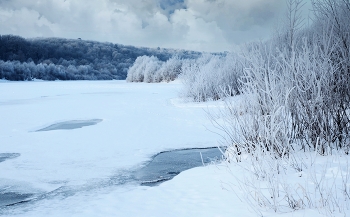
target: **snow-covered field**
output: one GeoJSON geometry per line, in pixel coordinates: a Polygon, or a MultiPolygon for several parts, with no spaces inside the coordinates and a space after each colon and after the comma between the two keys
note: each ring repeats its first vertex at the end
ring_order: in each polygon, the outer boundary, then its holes
{"type": "MultiPolygon", "coordinates": [[[[222,106],[222,102],[196,103],[189,103],[179,99],[180,82],[154,84],[130,83],[123,81],[90,81],[46,82],[37,81],[33,82],[0,82],[0,153],[18,153],[15,158],[0,162],[0,192],[16,192],[38,195],[51,192],[48,196],[32,202],[0,209],[0,215],[11,216],[168,216],[258,216],[244,201],[232,175],[239,176],[244,174],[244,170],[223,164],[195,168],[183,172],[171,180],[155,187],[140,186],[132,183],[117,184],[125,172],[139,167],[153,155],[162,151],[181,148],[208,147],[216,146],[219,136],[211,132],[212,126],[206,115],[206,111],[215,110],[222,106]],[[93,125],[75,129],[39,131],[59,122],[92,120],[93,125]]],[[[301,211],[276,214],[269,211],[265,216],[321,216],[316,210],[301,210],[301,211]]]]}

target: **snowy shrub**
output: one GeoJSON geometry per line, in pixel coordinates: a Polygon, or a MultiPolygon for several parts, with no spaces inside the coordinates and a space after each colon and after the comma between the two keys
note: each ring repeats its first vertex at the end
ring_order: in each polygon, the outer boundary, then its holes
{"type": "MultiPolygon", "coordinates": [[[[250,174],[239,180],[240,187],[247,196],[246,200],[261,215],[260,207],[277,212],[284,212],[287,208],[292,210],[310,208],[315,208],[327,216],[332,216],[336,212],[346,213],[349,209],[349,187],[347,183],[349,174],[348,159],[350,144],[350,35],[350,2],[345,0],[313,0],[316,22],[308,28],[302,28],[300,12],[303,0],[287,0],[288,14],[284,28],[269,41],[253,43],[244,46],[240,54],[244,61],[242,74],[238,91],[244,96],[244,100],[238,108],[234,99],[226,98],[226,109],[217,114],[208,114],[222,136],[222,145],[228,147],[226,155],[229,162],[235,162],[250,174]],[[292,182],[287,179],[292,172],[300,173],[300,181],[292,182]],[[332,172],[336,162],[340,162],[342,154],[346,154],[344,164],[339,164],[336,172],[332,172]],[[325,164],[315,166],[313,159],[319,157],[326,160],[325,164]],[[333,160],[332,154],[338,158],[333,160]]],[[[191,70],[198,75],[203,72],[196,65],[191,70]]],[[[197,78],[193,74],[190,81],[194,84],[197,78]]],[[[208,65],[211,60],[202,65],[208,65]]],[[[201,80],[200,83],[209,82],[201,80]]]]}
{"type": "Polygon", "coordinates": [[[140,73],[140,71],[144,70],[145,66],[145,59],[149,60],[147,59],[150,57],[146,56],[141,56],[136,59],[134,63],[128,70],[127,76],[126,80],[130,82],[139,82],[143,81],[143,74],[140,73]],[[141,76],[142,74],[142,78],[141,76]]]}
{"type": "Polygon", "coordinates": [[[349,159],[344,157],[340,154],[335,154],[332,156],[320,156],[316,153],[308,152],[295,152],[291,158],[277,158],[267,153],[262,153],[253,157],[248,155],[244,155],[241,162],[228,165],[230,169],[240,169],[244,175],[232,174],[235,178],[237,187],[236,189],[241,192],[242,198],[250,205],[251,209],[260,216],[264,216],[263,212],[277,212],[281,213],[292,212],[296,210],[309,209],[314,209],[325,216],[347,216],[350,209],[349,182],[350,174],[349,159]]]}
{"type": "Polygon", "coordinates": [[[183,96],[190,98],[194,101],[201,102],[199,101],[216,100],[229,96],[233,96],[239,92],[239,79],[243,71],[243,67],[238,56],[233,54],[229,54],[225,56],[221,56],[208,54],[205,54],[196,60],[188,61],[183,63],[181,78],[184,85],[183,96]]]}
{"type": "Polygon", "coordinates": [[[175,80],[179,75],[182,72],[181,67],[182,69],[182,64],[184,60],[182,60],[177,56],[175,56],[171,58],[164,63],[162,65],[156,73],[155,72],[154,78],[154,82],[158,82],[165,81],[167,82],[175,80]]]}
{"type": "Polygon", "coordinates": [[[128,71],[126,80],[129,82],[145,82],[149,83],[154,81],[154,76],[160,67],[162,63],[163,62],[159,61],[157,57],[151,56],[152,57],[146,56],[141,56],[136,59],[134,63],[129,69],[128,71]]]}
{"type": "MultiPolygon", "coordinates": [[[[336,22],[332,25],[328,18],[332,15],[323,14],[324,23],[317,23],[308,29],[309,35],[305,37],[305,31],[300,31],[294,25],[288,26],[287,34],[281,34],[289,37],[278,37],[266,42],[252,43],[242,48],[242,56],[244,60],[244,68],[239,91],[247,96],[244,103],[246,113],[244,118],[236,112],[230,103],[226,104],[230,117],[226,117],[232,122],[232,118],[239,123],[238,133],[227,133],[230,140],[227,145],[234,144],[238,153],[243,152],[254,153],[255,148],[273,152],[276,156],[281,157],[292,151],[291,144],[298,143],[303,150],[316,150],[321,154],[328,154],[335,149],[340,149],[349,154],[350,124],[350,72],[349,49],[350,45],[347,34],[343,35],[334,33],[336,22]]],[[[300,10],[301,0],[288,0],[290,10],[300,10]]],[[[324,5],[328,3],[330,8],[334,6],[332,2],[318,0],[316,3],[324,5]]],[[[336,0],[343,9],[345,3],[341,0],[336,0]]],[[[346,19],[350,22],[350,16],[343,16],[336,19],[346,19]]],[[[300,19],[296,16],[291,16],[287,19],[300,19]]],[[[297,23],[297,20],[291,20],[286,23],[297,23]]],[[[198,78],[192,78],[194,82],[198,78]]],[[[206,89],[211,85],[205,85],[206,89]]],[[[298,13],[293,11],[289,14],[298,13]]],[[[198,70],[199,67],[193,69],[198,70]]]]}
{"type": "Polygon", "coordinates": [[[155,78],[155,75],[157,71],[158,71],[161,66],[162,62],[157,59],[156,57],[154,58],[151,57],[150,60],[145,66],[144,70],[141,72],[138,73],[143,73],[144,80],[142,81],[149,83],[154,82],[155,78]]]}
{"type": "Polygon", "coordinates": [[[165,62],[159,61],[157,57],[151,56],[152,57],[146,56],[141,56],[143,57],[138,57],[128,71],[127,80],[129,82],[145,82],[149,83],[154,82],[160,82],[165,81],[167,82],[175,80],[181,72],[182,61],[177,55],[171,58],[165,62]]]}

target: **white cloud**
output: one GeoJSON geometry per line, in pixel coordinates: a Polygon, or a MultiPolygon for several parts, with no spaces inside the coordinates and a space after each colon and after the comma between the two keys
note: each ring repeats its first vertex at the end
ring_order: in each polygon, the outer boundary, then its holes
{"type": "Polygon", "coordinates": [[[140,46],[181,48],[205,51],[218,51],[229,50],[233,45],[252,40],[267,37],[278,15],[283,10],[284,2],[279,0],[157,0],[75,0],[1,0],[0,4],[0,34],[15,34],[27,37],[56,37],[79,38],[140,46]]]}

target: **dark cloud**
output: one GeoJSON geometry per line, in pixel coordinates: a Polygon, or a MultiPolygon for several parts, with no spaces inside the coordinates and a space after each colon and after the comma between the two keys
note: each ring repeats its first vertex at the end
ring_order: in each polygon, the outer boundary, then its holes
{"type": "Polygon", "coordinates": [[[159,6],[167,16],[169,16],[175,12],[176,10],[185,9],[187,8],[184,0],[159,0],[159,6]]]}

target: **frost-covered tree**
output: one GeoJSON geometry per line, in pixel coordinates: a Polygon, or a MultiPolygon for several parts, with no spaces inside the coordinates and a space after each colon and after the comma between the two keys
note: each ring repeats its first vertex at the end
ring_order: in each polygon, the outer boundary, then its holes
{"type": "MultiPolygon", "coordinates": [[[[53,79],[67,79],[71,80],[82,79],[125,79],[129,68],[139,56],[154,56],[162,61],[166,61],[170,58],[175,55],[188,58],[196,58],[201,54],[198,52],[167,49],[158,49],[135,47],[109,43],[103,43],[92,41],[52,38],[43,38],[25,39],[19,36],[7,35],[0,35],[0,60],[7,62],[18,61],[22,64],[28,62],[32,62],[36,65],[42,64],[47,65],[54,64],[56,68],[65,70],[71,65],[76,68],[83,67],[80,71],[73,71],[79,74],[72,74],[72,69],[68,75],[66,70],[66,76],[61,73],[52,73],[48,75],[41,75],[35,78],[55,80],[53,79]],[[82,69],[85,67],[89,67],[88,71],[82,69]],[[55,74],[59,77],[54,78],[55,74]]],[[[17,75],[13,74],[7,79],[23,79],[23,74],[17,75]]],[[[22,73],[23,69],[15,72],[22,73]]]]}
{"type": "Polygon", "coordinates": [[[126,80],[129,82],[152,82],[155,73],[159,68],[161,63],[158,59],[157,57],[151,56],[152,57],[146,56],[141,56],[136,59],[133,65],[129,68],[126,80]]]}
{"type": "Polygon", "coordinates": [[[145,82],[149,83],[154,82],[160,82],[165,81],[167,82],[175,80],[181,72],[181,67],[184,60],[182,60],[176,55],[165,62],[164,62],[153,56],[149,57],[150,56],[144,56],[138,57],[128,71],[127,77],[127,81],[132,82],[145,82]]]}
{"type": "Polygon", "coordinates": [[[151,83],[154,82],[156,73],[159,69],[163,63],[162,61],[159,61],[159,59],[153,56],[152,57],[151,56],[146,64],[143,72],[139,72],[142,73],[144,73],[144,79],[143,81],[147,83],[151,83]]]}
{"type": "Polygon", "coordinates": [[[183,60],[180,59],[179,56],[176,55],[168,60],[164,63],[162,65],[156,73],[155,73],[154,77],[154,81],[157,82],[165,81],[167,82],[175,80],[179,75],[182,71],[181,69],[183,60]]]}

